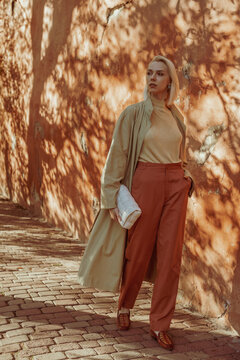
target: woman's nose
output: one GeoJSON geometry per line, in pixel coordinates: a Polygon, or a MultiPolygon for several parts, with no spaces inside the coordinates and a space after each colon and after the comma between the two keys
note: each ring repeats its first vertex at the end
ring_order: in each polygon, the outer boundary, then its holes
{"type": "Polygon", "coordinates": [[[151,80],[155,80],[156,76],[156,74],[154,73],[152,73],[151,78],[151,80]]]}

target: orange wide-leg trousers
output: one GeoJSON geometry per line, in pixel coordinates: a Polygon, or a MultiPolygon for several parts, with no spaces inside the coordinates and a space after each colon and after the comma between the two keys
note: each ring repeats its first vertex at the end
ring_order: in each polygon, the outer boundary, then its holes
{"type": "Polygon", "coordinates": [[[118,307],[133,308],[137,296],[148,267],[153,251],[156,251],[157,264],[157,268],[153,291],[150,315],[150,326],[152,330],[161,331],[168,330],[174,312],[178,287],[181,263],[182,251],[188,195],[191,184],[191,179],[184,177],[184,172],[181,163],[168,164],[150,163],[139,162],[133,177],[132,190],[132,194],[143,212],[140,217],[128,232],[128,239],[125,254],[125,261],[118,307]]]}

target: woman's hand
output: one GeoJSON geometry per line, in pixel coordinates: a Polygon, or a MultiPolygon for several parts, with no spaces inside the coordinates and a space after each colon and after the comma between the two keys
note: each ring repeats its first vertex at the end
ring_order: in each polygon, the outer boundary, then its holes
{"type": "Polygon", "coordinates": [[[119,211],[117,207],[115,208],[109,209],[110,216],[113,220],[118,221],[120,218],[119,211]]]}

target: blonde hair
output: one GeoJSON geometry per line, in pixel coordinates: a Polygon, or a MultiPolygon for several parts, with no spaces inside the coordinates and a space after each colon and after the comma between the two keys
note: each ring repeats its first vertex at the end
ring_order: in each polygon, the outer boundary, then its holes
{"type": "MultiPolygon", "coordinates": [[[[169,106],[173,105],[178,95],[179,89],[179,82],[177,74],[176,69],[172,61],[161,55],[158,55],[154,57],[149,64],[151,64],[153,62],[163,62],[167,67],[169,75],[171,80],[171,84],[168,98],[167,103],[168,107],[169,106]]],[[[146,99],[149,95],[147,84],[144,89],[144,99],[146,99]]]]}

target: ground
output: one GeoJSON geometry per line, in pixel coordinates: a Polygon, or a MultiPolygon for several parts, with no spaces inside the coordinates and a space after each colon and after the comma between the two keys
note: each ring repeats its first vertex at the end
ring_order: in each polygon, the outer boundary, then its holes
{"type": "Polygon", "coordinates": [[[29,212],[10,202],[2,199],[0,203],[0,285],[0,360],[25,359],[39,360],[84,359],[121,360],[128,359],[195,360],[208,359],[223,360],[235,360],[240,359],[240,338],[230,331],[220,328],[218,321],[211,319],[207,319],[200,315],[192,312],[177,305],[170,332],[175,342],[175,350],[171,353],[159,347],[149,334],[148,315],[152,288],[148,283],[144,283],[132,312],[132,328],[128,331],[118,331],[115,322],[117,294],[101,292],[91,288],[82,288],[77,281],[77,273],[84,247],[80,242],[61,230],[52,227],[42,220],[31,216],[29,212]]]}

